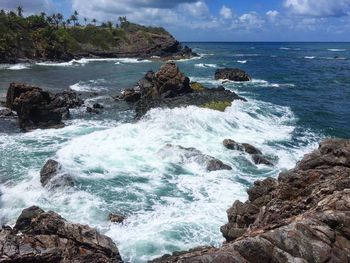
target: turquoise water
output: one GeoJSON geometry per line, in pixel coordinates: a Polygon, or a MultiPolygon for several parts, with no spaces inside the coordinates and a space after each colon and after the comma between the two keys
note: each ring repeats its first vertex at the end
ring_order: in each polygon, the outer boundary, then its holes
{"type": "Polygon", "coordinates": [[[114,60],[80,60],[74,63],[23,65],[0,65],[0,97],[3,101],[9,83],[13,81],[24,81],[55,92],[70,87],[88,98],[86,104],[101,103],[106,107],[101,115],[87,115],[84,108],[72,110],[72,119],[66,122],[66,127],[61,129],[38,130],[23,134],[16,131],[0,130],[0,185],[1,196],[0,224],[13,224],[22,209],[34,204],[57,212],[69,220],[94,226],[112,238],[117,244],[124,259],[133,262],[141,262],[177,250],[182,250],[201,245],[220,245],[223,239],[218,228],[227,221],[225,212],[235,199],[246,200],[245,190],[255,180],[270,176],[277,176],[280,171],[291,168],[306,153],[317,147],[317,142],[324,137],[350,137],[350,76],[349,72],[350,44],[344,43],[186,43],[202,56],[197,59],[179,61],[178,65],[192,80],[201,82],[209,87],[221,84],[213,78],[215,69],[221,67],[240,67],[254,77],[249,83],[224,83],[225,87],[248,99],[248,102],[235,102],[224,113],[195,107],[151,111],[141,120],[135,123],[131,106],[113,100],[110,96],[117,95],[123,88],[132,87],[148,69],[158,70],[160,63],[130,59],[114,60]],[[77,182],[76,188],[48,191],[40,186],[39,170],[49,157],[58,160],[77,182]],[[180,152],[164,152],[163,147],[168,143],[196,148],[221,160],[233,167],[233,171],[206,172],[203,164],[183,160],[180,152]],[[253,144],[276,161],[276,167],[256,166],[251,163],[250,157],[242,153],[225,150],[221,143],[226,137],[253,144]],[[121,213],[128,217],[124,225],[110,224],[107,219],[109,212],[121,213]],[[97,96],[90,97],[88,92],[98,92],[97,96]]]}

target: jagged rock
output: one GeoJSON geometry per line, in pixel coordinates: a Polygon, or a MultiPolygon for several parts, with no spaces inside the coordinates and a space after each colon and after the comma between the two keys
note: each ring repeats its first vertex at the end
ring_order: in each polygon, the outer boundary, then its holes
{"type": "Polygon", "coordinates": [[[133,89],[126,89],[122,92],[121,96],[118,97],[118,99],[120,99],[130,103],[134,103],[141,99],[141,92],[139,90],[133,89]]]}
{"type": "Polygon", "coordinates": [[[100,110],[90,107],[87,107],[86,110],[89,114],[90,113],[99,114],[100,112],[100,110]]]}
{"type": "Polygon", "coordinates": [[[236,68],[226,68],[222,69],[217,69],[215,73],[215,79],[217,80],[221,79],[225,80],[238,81],[250,81],[251,79],[251,77],[244,71],[240,69],[236,68]]]}
{"type": "Polygon", "coordinates": [[[109,220],[113,223],[124,223],[122,222],[126,219],[125,216],[120,215],[111,213],[109,215],[109,220]]]}
{"type": "Polygon", "coordinates": [[[61,164],[54,160],[50,159],[45,164],[42,168],[40,172],[40,181],[42,185],[42,186],[51,188],[63,187],[61,186],[68,187],[73,187],[74,185],[74,181],[71,176],[63,172],[62,173],[62,169],[61,164]]]}
{"type": "Polygon", "coordinates": [[[233,150],[243,151],[251,155],[252,159],[255,164],[263,164],[269,166],[273,166],[273,163],[264,156],[263,156],[261,151],[252,145],[247,143],[239,143],[231,139],[225,139],[223,142],[224,147],[228,149],[233,150]]]}
{"type": "Polygon", "coordinates": [[[0,118],[3,117],[3,118],[10,117],[15,117],[16,115],[11,109],[7,108],[0,108],[0,118]]]}
{"type": "Polygon", "coordinates": [[[83,102],[77,98],[75,93],[71,91],[67,91],[60,93],[52,94],[37,87],[19,83],[11,83],[7,93],[7,98],[6,105],[12,110],[17,112],[20,128],[25,131],[30,129],[39,128],[61,127],[63,125],[62,120],[64,118],[69,117],[69,108],[80,106],[83,102]]]}
{"type": "Polygon", "coordinates": [[[200,165],[205,165],[207,171],[212,172],[210,171],[225,170],[232,170],[232,167],[213,157],[202,153],[198,150],[195,148],[189,147],[191,148],[186,148],[179,145],[177,145],[167,144],[166,146],[162,148],[159,152],[163,157],[178,156],[180,160],[180,163],[190,162],[194,162],[199,164],[200,165]]]}
{"type": "Polygon", "coordinates": [[[94,105],[93,103],[93,108],[96,109],[104,109],[103,105],[99,104],[100,103],[95,103],[94,105]]]}
{"type": "Polygon", "coordinates": [[[83,263],[88,262],[97,263],[120,263],[122,260],[117,247],[109,237],[103,235],[86,225],[74,224],[68,222],[59,215],[53,212],[46,212],[35,206],[23,210],[16,223],[14,228],[4,227],[0,230],[0,262],[31,262],[50,263],[54,262],[71,263],[83,263]]]}
{"type": "Polygon", "coordinates": [[[228,218],[228,223],[220,228],[227,242],[221,248],[200,248],[187,252],[177,253],[154,260],[154,262],[206,262],[223,263],[230,262],[245,263],[298,262],[302,263],[312,262],[316,263],[331,262],[349,262],[350,254],[350,140],[326,140],[320,144],[319,149],[304,157],[294,169],[281,173],[277,179],[268,178],[262,181],[258,181],[248,190],[249,200],[244,203],[237,200],[227,212],[228,218]]]}

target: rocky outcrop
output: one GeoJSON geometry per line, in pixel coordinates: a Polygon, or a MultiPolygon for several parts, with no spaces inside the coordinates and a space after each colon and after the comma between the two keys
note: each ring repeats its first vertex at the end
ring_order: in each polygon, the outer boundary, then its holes
{"type": "Polygon", "coordinates": [[[119,99],[135,104],[136,117],[139,118],[143,116],[146,112],[153,108],[172,108],[192,105],[201,107],[216,108],[210,106],[213,105],[219,104],[225,106],[225,108],[230,105],[232,101],[237,100],[245,100],[245,99],[230,91],[226,90],[222,87],[210,89],[200,88],[199,90],[198,86],[192,84],[193,87],[191,87],[189,78],[183,74],[175,63],[167,63],[162,66],[158,72],[150,71],[146,73],[145,77],[140,80],[137,87],[133,89],[128,89],[123,92],[119,99]]]}
{"type": "Polygon", "coordinates": [[[251,79],[251,77],[244,71],[240,69],[236,68],[226,68],[222,69],[217,69],[215,73],[215,79],[217,80],[222,79],[222,80],[241,81],[239,82],[246,81],[250,81],[251,79]]]}
{"type": "Polygon", "coordinates": [[[210,171],[225,170],[232,170],[232,167],[213,157],[208,155],[204,154],[197,149],[192,147],[188,148],[177,145],[168,144],[159,151],[159,154],[163,157],[168,158],[172,156],[176,156],[180,164],[188,162],[194,162],[200,165],[204,165],[207,171],[212,172],[210,171]]]}
{"type": "Polygon", "coordinates": [[[126,216],[111,213],[109,215],[109,221],[113,223],[123,223],[126,218],[124,217],[126,216]]]}
{"type": "Polygon", "coordinates": [[[6,106],[12,110],[17,112],[19,124],[22,130],[28,130],[36,128],[40,128],[57,127],[62,126],[62,119],[69,118],[69,108],[77,107],[83,104],[83,101],[77,97],[76,93],[72,91],[66,91],[55,94],[45,91],[38,87],[20,83],[11,83],[8,90],[7,95],[6,106]]]}
{"type": "Polygon", "coordinates": [[[245,152],[251,155],[252,159],[255,164],[263,164],[269,166],[273,166],[273,164],[268,158],[263,155],[261,151],[254,146],[250,144],[246,143],[239,143],[231,139],[225,139],[223,142],[224,147],[230,150],[235,150],[245,152]]]}
{"type": "Polygon", "coordinates": [[[228,211],[228,223],[220,229],[227,241],[221,248],[200,248],[184,253],[177,253],[157,259],[153,262],[215,262],[219,263],[233,262],[237,263],[304,262],[322,263],[327,262],[349,262],[350,256],[350,140],[339,140],[327,140],[321,143],[319,148],[302,159],[294,169],[281,173],[277,179],[269,178],[262,181],[257,181],[248,191],[249,199],[244,203],[236,201],[228,211]]]}
{"type": "Polygon", "coordinates": [[[59,215],[53,212],[46,212],[38,207],[34,206],[23,210],[21,214],[18,218],[14,228],[6,226],[0,230],[0,262],[30,262],[51,263],[56,262],[73,263],[83,263],[87,262],[96,263],[120,263],[122,260],[117,247],[109,237],[102,235],[94,229],[86,225],[74,224],[68,222],[59,215]]]}
{"type": "Polygon", "coordinates": [[[74,181],[72,177],[68,174],[63,172],[61,164],[54,160],[50,159],[45,164],[42,168],[40,172],[40,181],[42,185],[42,186],[47,187],[51,189],[59,187],[73,187],[74,185],[74,181]]]}

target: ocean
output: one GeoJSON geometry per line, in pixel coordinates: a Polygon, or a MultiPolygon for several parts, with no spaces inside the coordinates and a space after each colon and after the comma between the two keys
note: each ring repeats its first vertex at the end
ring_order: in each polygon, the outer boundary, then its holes
{"type": "Polygon", "coordinates": [[[153,109],[140,120],[136,121],[132,107],[124,102],[116,101],[112,98],[126,88],[133,87],[148,70],[157,70],[162,63],[149,60],[125,59],[84,59],[63,63],[49,63],[0,65],[0,100],[4,102],[8,85],[14,81],[26,82],[54,92],[70,88],[83,95],[87,106],[97,102],[105,106],[101,114],[89,114],[84,107],[71,110],[72,117],[62,129],[36,130],[26,133],[0,126],[0,223],[13,225],[22,209],[35,204],[46,210],[53,210],[68,220],[96,227],[115,241],[125,261],[142,262],[178,250],[185,250],[202,245],[220,246],[224,240],[219,227],[227,222],[226,211],[236,199],[245,201],[247,197],[246,190],[256,180],[271,176],[276,178],[280,172],[294,167],[303,155],[317,148],[319,141],[326,137],[350,138],[350,43],[183,43],[194,49],[201,57],[176,62],[181,70],[193,81],[197,81],[209,88],[223,84],[213,79],[216,68],[229,67],[240,67],[253,77],[252,81],[243,83],[233,82],[223,83],[224,87],[246,98],[247,102],[235,101],[224,113],[192,106],[173,109],[153,109]],[[49,191],[41,186],[39,171],[49,157],[59,161],[63,167],[77,182],[75,188],[71,188],[49,191]],[[162,149],[167,143],[196,148],[206,154],[213,156],[232,166],[232,171],[207,172],[203,164],[189,161],[184,163],[180,154],[175,149],[166,155],[162,149]],[[223,147],[222,141],[227,138],[251,144],[259,148],[277,164],[273,167],[252,164],[250,157],[240,152],[230,151],[223,147]],[[124,224],[113,224],[108,221],[109,212],[124,214],[127,218],[124,224]]]}

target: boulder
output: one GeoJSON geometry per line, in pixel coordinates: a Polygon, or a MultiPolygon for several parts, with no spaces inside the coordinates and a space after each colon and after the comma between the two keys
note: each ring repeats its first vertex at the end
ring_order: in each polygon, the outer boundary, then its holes
{"type": "Polygon", "coordinates": [[[117,247],[109,237],[102,235],[94,229],[86,225],[74,224],[68,222],[59,215],[53,212],[46,212],[35,206],[23,210],[16,223],[13,229],[10,227],[3,227],[0,231],[0,262],[38,262],[43,263],[60,262],[64,263],[72,262],[81,263],[85,262],[100,263],[120,263],[122,260],[117,247]]]}
{"type": "Polygon", "coordinates": [[[126,219],[125,216],[120,215],[111,213],[109,215],[109,220],[113,223],[124,223],[122,222],[126,219]]]}
{"type": "Polygon", "coordinates": [[[73,187],[74,185],[74,181],[71,176],[63,172],[61,164],[54,160],[50,159],[45,164],[42,168],[40,172],[40,181],[43,187],[48,187],[51,189],[59,187],[73,187]]]}
{"type": "Polygon", "coordinates": [[[217,80],[221,79],[224,80],[239,81],[241,82],[246,81],[250,81],[251,79],[251,77],[244,71],[240,69],[236,68],[226,68],[222,69],[217,69],[215,73],[215,79],[217,80]]]}
{"type": "Polygon", "coordinates": [[[123,100],[129,103],[134,103],[141,99],[141,92],[139,90],[133,89],[125,89],[122,93],[118,98],[119,99],[123,100]]]}
{"type": "Polygon", "coordinates": [[[210,171],[227,170],[232,170],[232,167],[213,157],[202,153],[198,149],[192,147],[188,148],[177,145],[168,144],[160,150],[159,153],[163,158],[172,156],[176,156],[180,161],[180,163],[193,162],[205,167],[207,171],[212,172],[210,171]]]}
{"type": "Polygon", "coordinates": [[[155,260],[152,262],[212,262],[216,263],[229,262],[243,263],[298,262],[312,262],[316,263],[331,262],[349,262],[350,254],[350,156],[350,140],[333,139],[322,142],[319,148],[301,160],[294,169],[279,174],[278,179],[268,178],[262,181],[257,181],[248,191],[249,199],[245,202],[235,201],[227,211],[228,223],[221,227],[221,231],[227,240],[220,248],[199,248],[186,252],[174,253],[155,260]]]}
{"type": "Polygon", "coordinates": [[[69,108],[80,106],[83,102],[76,95],[73,91],[67,91],[60,93],[52,94],[37,87],[19,83],[11,83],[7,93],[7,98],[6,105],[12,110],[17,112],[20,128],[25,131],[36,128],[42,128],[61,127],[63,124],[61,119],[69,117],[69,108]]]}

